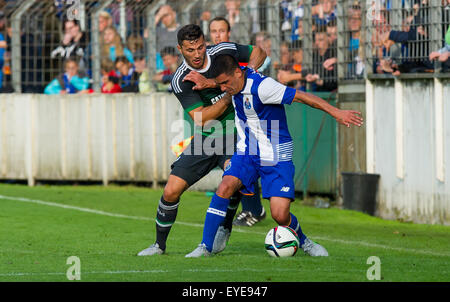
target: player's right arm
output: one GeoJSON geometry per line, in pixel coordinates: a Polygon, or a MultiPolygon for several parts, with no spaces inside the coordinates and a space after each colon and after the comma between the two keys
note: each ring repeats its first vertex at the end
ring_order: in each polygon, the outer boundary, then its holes
{"type": "Polygon", "coordinates": [[[227,110],[231,103],[231,97],[229,94],[225,94],[221,99],[211,106],[205,106],[200,96],[198,91],[193,90],[194,83],[182,80],[182,76],[175,74],[175,75],[172,81],[172,88],[175,95],[180,102],[183,108],[189,115],[197,126],[203,126],[210,121],[218,118],[227,110]]]}
{"type": "MultiPolygon", "coordinates": [[[[243,62],[248,63],[247,67],[257,70],[261,66],[262,66],[267,56],[266,52],[258,46],[236,44],[236,43],[225,42],[217,45],[217,54],[228,54],[236,57],[239,62],[243,62]]],[[[218,86],[214,79],[208,79],[199,73],[195,71],[191,71],[188,75],[185,76],[183,81],[190,81],[194,83],[193,90],[202,90],[208,88],[218,88],[218,86]]]]}
{"type": "Polygon", "coordinates": [[[231,103],[231,95],[227,94],[223,97],[216,103],[210,106],[205,107],[201,106],[194,109],[188,112],[188,113],[196,125],[204,127],[210,120],[215,120],[221,116],[227,109],[231,103]]]}

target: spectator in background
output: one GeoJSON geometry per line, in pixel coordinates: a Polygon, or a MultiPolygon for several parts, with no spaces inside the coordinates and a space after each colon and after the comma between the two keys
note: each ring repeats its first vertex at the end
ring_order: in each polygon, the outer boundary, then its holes
{"type": "MultiPolygon", "coordinates": [[[[40,64],[41,63],[34,58],[42,56],[42,49],[41,45],[30,32],[31,32],[25,24],[21,24],[20,40],[21,46],[20,52],[21,76],[21,93],[43,93],[45,86],[42,82],[42,72],[40,64]]],[[[12,86],[12,77],[14,70],[14,61],[11,61],[10,69],[12,74],[7,75],[8,86],[2,89],[2,93],[13,93],[15,87],[12,86]]],[[[12,45],[12,26],[10,21],[7,24],[7,38],[6,36],[8,54],[7,57],[11,59],[12,45]]]]}
{"type": "MultiPolygon", "coordinates": [[[[210,39],[213,44],[217,44],[225,42],[230,42],[231,31],[231,27],[230,24],[226,18],[222,17],[216,17],[210,21],[209,26],[209,33],[210,39]]],[[[240,62],[239,64],[244,67],[247,66],[247,63],[240,62]]]]}
{"type": "Polygon", "coordinates": [[[353,4],[348,11],[348,28],[350,37],[349,38],[349,44],[348,49],[350,56],[351,61],[348,65],[347,76],[350,77],[358,76],[362,76],[364,71],[363,54],[363,44],[361,40],[362,18],[362,12],[361,7],[357,4],[353,4]]]}
{"type": "Polygon", "coordinates": [[[99,25],[100,41],[100,45],[104,44],[103,43],[103,35],[106,28],[113,26],[113,20],[111,16],[108,12],[104,11],[101,11],[99,14],[99,25]]]}
{"type": "MultiPolygon", "coordinates": [[[[424,53],[429,53],[429,42],[428,38],[429,30],[425,25],[430,24],[429,15],[429,5],[427,0],[418,1],[416,0],[413,6],[412,14],[406,17],[403,23],[402,31],[390,30],[383,37],[383,44],[388,52],[394,43],[401,43],[402,60],[398,66],[398,74],[412,72],[432,72],[434,67],[428,59],[428,55],[424,56],[424,53]],[[423,57],[416,58],[422,55],[423,57]]],[[[383,68],[384,71],[390,71],[389,68],[383,68]]],[[[395,61],[395,57],[391,53],[391,56],[395,61]]]]}
{"type": "Polygon", "coordinates": [[[89,78],[85,77],[84,75],[79,73],[79,68],[77,59],[70,58],[65,61],[64,66],[64,73],[59,76],[49,83],[45,88],[44,93],[47,94],[82,94],[91,92],[89,89],[89,78]]]}
{"type": "Polygon", "coordinates": [[[131,52],[133,56],[133,58],[137,56],[145,56],[146,53],[145,48],[145,44],[144,40],[142,36],[136,33],[132,33],[127,39],[127,47],[131,52]]]}
{"type": "Polygon", "coordinates": [[[115,70],[114,62],[111,59],[107,58],[103,58],[101,62],[102,82],[101,92],[104,93],[118,93],[122,92],[122,90],[119,84],[119,77],[115,70]]]}
{"type": "MultiPolygon", "coordinates": [[[[430,61],[437,60],[438,60],[442,63],[448,62],[450,57],[450,25],[447,30],[447,32],[445,36],[445,46],[441,49],[437,51],[432,52],[429,56],[430,61]]],[[[448,68],[447,64],[442,68],[446,71],[448,68]]]]}
{"type": "Polygon", "coordinates": [[[126,93],[132,93],[130,92],[139,93],[139,79],[140,75],[135,69],[132,63],[124,56],[119,56],[115,61],[115,69],[120,73],[119,79],[119,83],[123,92],[126,93]]]}
{"type": "Polygon", "coordinates": [[[292,55],[290,49],[290,43],[285,41],[281,43],[280,48],[280,61],[274,62],[274,67],[277,71],[280,70],[291,70],[292,66],[292,55]]]}
{"type": "Polygon", "coordinates": [[[334,44],[337,48],[337,23],[336,19],[334,19],[327,24],[326,29],[330,44],[331,45],[333,46],[334,44]]]}
{"type": "MultiPolygon", "coordinates": [[[[100,46],[104,45],[104,33],[106,28],[113,26],[113,21],[111,15],[106,11],[101,11],[99,14],[98,24],[99,36],[99,44],[100,46]]],[[[89,58],[88,62],[89,66],[88,70],[91,70],[92,66],[92,62],[93,56],[92,58],[93,50],[92,41],[89,41],[89,43],[86,50],[86,54],[87,58],[89,58]]]]}
{"type": "Polygon", "coordinates": [[[161,50],[161,55],[166,69],[158,74],[154,75],[153,81],[157,83],[158,90],[163,91],[167,91],[171,92],[172,90],[170,84],[175,72],[179,65],[179,57],[177,52],[175,48],[170,46],[168,46],[161,50]]]}
{"type": "Polygon", "coordinates": [[[140,74],[139,81],[139,91],[142,93],[147,93],[152,91],[152,84],[150,78],[149,71],[147,67],[147,63],[146,59],[147,55],[146,46],[145,42],[141,35],[137,33],[133,33],[128,37],[127,42],[127,46],[132,53],[134,59],[134,63],[135,71],[140,74]]]}
{"type": "Polygon", "coordinates": [[[291,30],[292,26],[291,27],[292,9],[292,5],[291,0],[284,0],[280,1],[280,7],[282,14],[283,20],[281,24],[281,31],[284,32],[291,30]]]}
{"type": "Polygon", "coordinates": [[[301,19],[296,20],[298,21],[294,21],[293,33],[291,37],[292,42],[293,41],[298,40],[302,40],[304,39],[304,35],[303,20],[301,19]]]}
{"type": "Polygon", "coordinates": [[[297,40],[292,42],[290,46],[293,60],[292,69],[288,70],[279,70],[277,76],[278,81],[283,84],[297,89],[302,91],[306,91],[306,84],[305,79],[307,75],[307,71],[303,67],[303,48],[302,41],[297,40]]]}
{"type": "Polygon", "coordinates": [[[316,5],[312,7],[312,12],[311,12],[316,25],[319,26],[325,26],[331,21],[336,19],[336,0],[319,0],[319,4],[316,5]]]}
{"type": "MultiPolygon", "coordinates": [[[[226,0],[225,5],[227,12],[225,19],[227,19],[230,25],[231,32],[230,36],[230,40],[237,43],[243,44],[247,44],[250,40],[249,35],[249,30],[241,19],[240,11],[241,1],[239,0],[226,0]]],[[[245,16],[245,18],[249,18],[249,16],[245,16]]]]}
{"type": "Polygon", "coordinates": [[[78,62],[79,70],[82,71],[86,71],[88,68],[86,52],[85,50],[87,45],[87,39],[86,35],[82,32],[79,21],[75,20],[71,20],[65,19],[63,25],[64,23],[64,35],[61,44],[57,48],[52,51],[51,56],[52,59],[59,58],[65,59],[72,58],[76,57],[78,62]]]}
{"type": "Polygon", "coordinates": [[[329,47],[331,51],[332,58],[325,60],[323,64],[323,68],[328,71],[330,71],[334,70],[335,66],[337,63],[337,28],[336,19],[334,19],[327,24],[326,29],[327,34],[329,42],[329,47]]]}
{"type": "Polygon", "coordinates": [[[312,91],[332,91],[337,89],[337,76],[336,69],[328,70],[324,69],[323,65],[326,60],[336,57],[330,47],[328,36],[325,27],[320,27],[318,32],[315,35],[313,55],[312,59],[313,65],[313,69],[308,73],[306,77],[306,81],[313,84],[312,91]]]}
{"type": "MultiPolygon", "coordinates": [[[[119,28],[120,25],[121,11],[120,7],[121,3],[119,3],[123,0],[116,0],[108,7],[112,20],[112,25],[113,23],[114,27],[119,28]]],[[[131,25],[133,21],[134,16],[133,15],[133,11],[132,7],[128,5],[128,6],[125,7],[125,18],[127,31],[131,29],[131,25]]],[[[125,33],[128,35],[129,33],[130,32],[125,33]]]]}
{"type": "Polygon", "coordinates": [[[259,69],[258,67],[258,72],[259,72],[265,75],[270,75],[272,65],[271,54],[271,41],[270,37],[268,33],[264,31],[262,31],[255,34],[253,43],[251,44],[259,47],[265,51],[267,55],[265,60],[263,64],[259,69]]]}
{"type": "Polygon", "coordinates": [[[162,58],[160,53],[162,49],[168,46],[176,48],[178,44],[177,35],[178,29],[180,28],[180,24],[177,21],[177,17],[176,13],[170,5],[162,5],[158,10],[155,16],[156,32],[156,39],[157,61],[157,70],[161,71],[165,68],[163,63],[162,58]]]}
{"type": "Polygon", "coordinates": [[[279,2],[283,20],[281,24],[281,30],[286,40],[288,39],[287,35],[289,31],[291,32],[289,38],[291,41],[300,40],[303,38],[303,25],[302,21],[304,14],[303,0],[294,1],[298,5],[294,9],[294,4],[292,0],[283,0],[279,2]]]}
{"type": "Polygon", "coordinates": [[[123,45],[122,40],[116,29],[112,25],[104,30],[103,40],[103,44],[101,48],[101,56],[110,58],[114,62],[118,57],[125,56],[129,62],[134,63],[133,55],[130,50],[123,45]]]}
{"type": "MultiPolygon", "coordinates": [[[[275,62],[274,66],[277,71],[277,77],[282,78],[283,76],[284,75],[289,74],[294,72],[294,68],[293,53],[294,49],[291,46],[292,42],[291,44],[285,41],[281,43],[280,50],[280,62],[275,62]]],[[[293,87],[296,85],[296,81],[288,81],[284,84],[289,87],[293,87]]],[[[301,43],[298,40],[297,43],[301,43]]]]}
{"type": "Polygon", "coordinates": [[[216,17],[209,22],[209,34],[212,44],[218,44],[222,42],[228,42],[230,41],[231,31],[231,26],[227,19],[222,17],[216,17]]]}
{"type": "Polygon", "coordinates": [[[140,93],[148,93],[154,91],[154,85],[150,77],[149,69],[147,67],[146,63],[146,59],[144,55],[137,55],[135,58],[135,71],[140,75],[139,78],[139,85],[138,83],[140,93]]]}

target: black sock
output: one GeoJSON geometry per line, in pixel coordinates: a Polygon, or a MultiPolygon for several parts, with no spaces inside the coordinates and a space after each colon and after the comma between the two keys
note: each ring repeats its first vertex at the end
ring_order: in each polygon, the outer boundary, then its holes
{"type": "Polygon", "coordinates": [[[224,228],[231,230],[232,228],[232,224],[233,220],[238,208],[239,204],[241,200],[242,194],[238,192],[236,192],[230,199],[226,214],[225,219],[223,223],[224,228]]]}
{"type": "Polygon", "coordinates": [[[260,216],[263,212],[263,207],[261,202],[260,193],[260,188],[258,182],[254,182],[254,194],[252,195],[247,196],[243,196],[241,201],[242,207],[242,211],[247,211],[251,212],[252,215],[256,217],[260,216]]]}
{"type": "Polygon", "coordinates": [[[166,250],[166,241],[171,228],[176,219],[179,202],[179,200],[176,202],[167,202],[161,197],[158,207],[157,211],[156,222],[156,242],[162,250],[166,250]]]}

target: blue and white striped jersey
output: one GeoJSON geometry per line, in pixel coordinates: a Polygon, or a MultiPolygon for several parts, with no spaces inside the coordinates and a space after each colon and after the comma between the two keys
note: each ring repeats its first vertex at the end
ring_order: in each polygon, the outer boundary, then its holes
{"type": "Polygon", "coordinates": [[[293,152],[293,142],[289,132],[287,122],[284,105],[292,103],[296,92],[295,89],[286,86],[249,68],[244,69],[245,77],[245,84],[243,90],[233,96],[233,103],[236,113],[235,122],[239,138],[237,145],[237,154],[257,155],[263,163],[274,164],[281,161],[291,161],[293,152]]]}

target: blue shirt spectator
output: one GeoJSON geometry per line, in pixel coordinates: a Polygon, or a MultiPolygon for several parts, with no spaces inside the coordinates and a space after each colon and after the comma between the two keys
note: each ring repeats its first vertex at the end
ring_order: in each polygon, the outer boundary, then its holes
{"type": "Polygon", "coordinates": [[[78,74],[78,64],[76,60],[72,59],[68,59],[65,63],[65,73],[59,76],[52,81],[45,87],[44,92],[46,94],[69,94],[84,93],[88,91],[90,84],[88,78],[78,74]]]}

